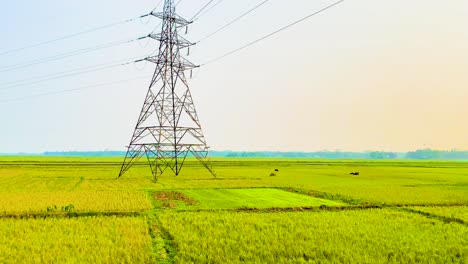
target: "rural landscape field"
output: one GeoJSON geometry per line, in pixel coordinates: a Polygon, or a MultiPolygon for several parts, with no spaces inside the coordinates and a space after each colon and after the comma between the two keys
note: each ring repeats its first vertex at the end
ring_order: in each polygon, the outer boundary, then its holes
{"type": "Polygon", "coordinates": [[[0,165],[0,263],[223,263],[468,263],[468,163],[451,161],[382,161],[249,158],[217,158],[212,161],[218,177],[213,177],[194,160],[188,160],[180,176],[164,174],[155,183],[145,162],[135,167],[123,177],[116,179],[122,158],[36,157],[1,157],[0,165]]]}

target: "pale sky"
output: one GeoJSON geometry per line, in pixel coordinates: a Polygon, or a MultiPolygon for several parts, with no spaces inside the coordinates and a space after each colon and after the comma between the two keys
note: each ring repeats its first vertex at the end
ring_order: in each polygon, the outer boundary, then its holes
{"type": "MultiPolygon", "coordinates": [[[[330,150],[359,151],[372,150],[409,151],[421,148],[450,149],[468,149],[468,0],[441,1],[437,0],[347,0],[341,4],[293,27],[231,56],[197,69],[189,83],[208,144],[216,150],[261,151],[311,151],[330,150]]],[[[152,75],[154,64],[143,63],[28,85],[11,87],[24,79],[147,55],[158,47],[155,41],[126,44],[17,70],[3,71],[10,66],[67,52],[146,35],[160,23],[156,18],[135,21],[39,47],[0,56],[0,153],[75,150],[123,150],[130,140],[151,77],[123,83],[15,101],[7,101],[15,98],[152,75]]],[[[32,44],[135,17],[150,12],[160,0],[39,1],[17,0],[2,3],[0,53],[32,44]]],[[[260,8],[221,32],[195,46],[187,58],[198,65],[250,42],[326,6],[335,1],[313,0],[271,0],[260,8]]],[[[262,1],[246,0],[225,0],[194,23],[185,38],[197,41],[262,1]]],[[[178,7],[179,14],[190,19],[208,0],[183,0],[178,7]]]]}

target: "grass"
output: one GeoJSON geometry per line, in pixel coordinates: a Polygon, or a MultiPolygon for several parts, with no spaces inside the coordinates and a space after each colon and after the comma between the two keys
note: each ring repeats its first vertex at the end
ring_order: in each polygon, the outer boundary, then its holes
{"type": "Polygon", "coordinates": [[[447,207],[439,206],[435,207],[419,206],[417,207],[409,207],[410,209],[422,212],[431,214],[437,216],[444,217],[450,219],[456,220],[460,220],[465,223],[468,224],[468,206],[457,206],[447,207]]]}
{"type": "Polygon", "coordinates": [[[277,189],[265,188],[246,188],[242,189],[192,189],[176,190],[191,198],[195,201],[189,204],[182,202],[178,202],[178,209],[188,210],[205,209],[226,209],[249,208],[266,208],[303,207],[316,207],[324,205],[327,206],[344,206],[344,203],[322,199],[300,194],[293,193],[277,189]]]}
{"type": "Polygon", "coordinates": [[[57,191],[55,192],[42,192],[38,193],[34,192],[29,192],[0,193],[0,214],[25,213],[31,213],[46,212],[52,207],[60,208],[64,206],[73,205],[73,210],[78,212],[93,211],[143,211],[151,209],[152,205],[145,192],[109,191],[57,191]]]}
{"type": "Polygon", "coordinates": [[[121,178],[116,179],[120,166],[121,158],[39,158],[10,157],[0,159],[0,192],[51,192],[67,190],[85,191],[122,190],[126,191],[223,188],[288,187],[338,194],[373,203],[396,205],[435,205],[468,204],[468,162],[383,161],[360,161],[297,159],[217,159],[213,162],[219,177],[214,180],[205,169],[198,166],[195,160],[189,159],[182,172],[178,177],[163,175],[156,184],[151,179],[149,169],[145,166],[137,166],[121,178]],[[280,169],[275,178],[269,176],[275,168],[280,169]],[[360,171],[360,176],[348,175],[353,171],[360,171]]]}
{"type": "Polygon", "coordinates": [[[143,163],[136,166],[121,178],[116,179],[122,158],[33,157],[0,157],[0,259],[0,263],[34,262],[49,263],[63,262],[86,263],[234,263],[238,262],[269,263],[467,263],[468,167],[468,162],[383,161],[290,159],[215,159],[214,164],[218,177],[214,178],[193,159],[188,159],[178,178],[168,174],[161,176],[156,183],[151,180],[149,168],[143,163]],[[359,177],[348,174],[359,170],[359,177]],[[279,170],[274,177],[270,176],[275,169],[279,170]]]}
{"type": "Polygon", "coordinates": [[[153,259],[151,244],[151,240],[148,234],[149,230],[147,223],[144,218],[124,217],[119,218],[113,217],[87,217],[68,219],[57,218],[39,219],[0,219],[0,263],[117,263],[151,263],[153,259]]]}
{"type": "Polygon", "coordinates": [[[468,204],[468,162],[434,162],[414,161],[396,162],[323,160],[259,159],[220,159],[214,161],[219,178],[214,180],[200,168],[190,168],[183,171],[179,178],[167,177],[161,177],[160,182],[165,189],[220,188],[278,187],[288,187],[325,192],[331,194],[338,194],[373,203],[396,205],[411,205],[430,204],[434,205],[457,204],[468,204]],[[280,169],[275,178],[268,175],[276,168],[280,169]],[[359,170],[360,176],[353,176],[348,173],[359,170]]]}
{"type": "Polygon", "coordinates": [[[159,216],[162,224],[168,229],[173,237],[177,253],[176,262],[181,263],[347,263],[465,263],[468,257],[468,226],[456,224],[447,224],[417,215],[386,209],[372,209],[368,210],[331,212],[246,213],[220,212],[216,213],[206,212],[163,213],[159,216]]]}

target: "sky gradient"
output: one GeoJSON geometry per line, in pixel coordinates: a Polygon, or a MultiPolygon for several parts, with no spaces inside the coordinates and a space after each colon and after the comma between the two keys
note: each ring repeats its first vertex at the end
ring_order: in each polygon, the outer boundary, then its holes
{"type": "MultiPolygon", "coordinates": [[[[342,4],[238,53],[197,69],[189,83],[208,144],[217,150],[260,151],[310,151],[329,150],[362,151],[368,150],[409,151],[422,148],[448,149],[468,149],[468,1],[406,0],[383,1],[367,0],[347,0],[342,4]]],[[[141,41],[13,71],[1,72],[6,66],[106,43],[146,35],[160,23],[156,18],[140,20],[36,48],[0,56],[0,152],[26,152],[121,149],[128,144],[146,93],[154,65],[141,63],[30,85],[6,88],[8,83],[38,76],[147,55],[157,48],[157,42],[141,41]],[[141,79],[118,84],[23,100],[7,101],[16,98],[46,92],[52,92],[137,77],[141,79]]],[[[0,53],[16,48],[138,16],[150,12],[159,1],[87,0],[76,2],[51,0],[35,1],[17,0],[2,4],[3,14],[0,18],[2,39],[0,53]]],[[[187,58],[199,65],[256,39],[333,2],[329,1],[292,0],[288,1],[271,0],[258,10],[221,32],[195,46],[187,58]]],[[[226,0],[193,24],[186,38],[197,41],[262,1],[244,0],[226,0]]],[[[178,8],[180,15],[190,18],[207,2],[200,0],[183,0],[178,8]]]]}

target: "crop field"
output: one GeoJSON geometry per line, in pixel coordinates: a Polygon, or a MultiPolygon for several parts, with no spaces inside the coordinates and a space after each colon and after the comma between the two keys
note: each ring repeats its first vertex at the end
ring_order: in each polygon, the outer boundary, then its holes
{"type": "Polygon", "coordinates": [[[417,207],[410,207],[410,209],[436,216],[438,216],[448,218],[455,220],[458,220],[462,222],[468,223],[468,207],[466,206],[459,206],[447,207],[443,206],[435,207],[430,206],[428,207],[423,207],[419,206],[417,207]]]}
{"type": "Polygon", "coordinates": [[[148,262],[152,259],[151,246],[151,240],[149,235],[147,222],[143,218],[131,217],[83,217],[79,218],[52,218],[30,219],[0,219],[0,253],[0,263],[7,263],[61,263],[70,262],[83,263],[112,262],[118,258],[120,263],[137,263],[148,262]]]}
{"type": "Polygon", "coordinates": [[[277,189],[267,188],[246,188],[234,189],[191,189],[177,190],[170,192],[156,192],[156,199],[162,202],[161,207],[170,207],[187,210],[208,209],[230,209],[253,208],[296,208],[300,207],[329,206],[346,206],[345,203],[318,198],[289,192],[277,189]]]}
{"type": "Polygon", "coordinates": [[[464,225],[450,225],[416,215],[385,209],[371,209],[362,211],[314,212],[250,213],[241,212],[234,214],[225,212],[216,214],[203,212],[191,213],[168,213],[161,216],[162,225],[173,231],[174,241],[180,253],[175,260],[184,263],[232,263],[236,262],[277,263],[325,262],[338,263],[360,262],[373,263],[404,263],[408,262],[431,263],[444,263],[461,261],[466,251],[468,231],[464,225]],[[461,245],[458,248],[452,245],[461,245]]]}
{"type": "Polygon", "coordinates": [[[188,160],[181,174],[175,177],[168,173],[153,181],[148,167],[143,163],[136,166],[121,178],[117,178],[120,167],[121,158],[38,157],[0,157],[0,263],[228,263],[468,263],[468,162],[382,161],[348,160],[219,158],[212,161],[218,177],[214,178],[194,160],[188,160]]]}
{"type": "Polygon", "coordinates": [[[38,192],[0,193],[0,214],[10,214],[27,212],[32,213],[52,211],[59,208],[69,205],[73,205],[75,211],[143,211],[151,209],[152,206],[145,192],[139,191],[130,192],[124,191],[58,191],[56,192],[38,192]]]}

